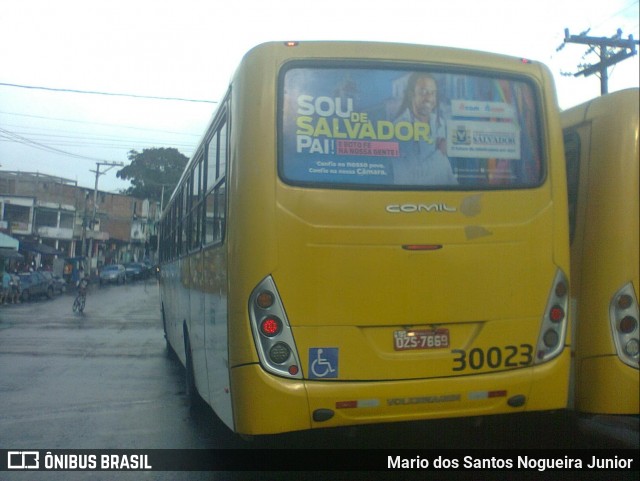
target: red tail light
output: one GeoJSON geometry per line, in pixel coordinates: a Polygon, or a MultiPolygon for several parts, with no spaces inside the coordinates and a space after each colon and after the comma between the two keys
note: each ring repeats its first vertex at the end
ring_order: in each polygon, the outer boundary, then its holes
{"type": "Polygon", "coordinates": [[[271,276],[266,276],[253,290],[249,299],[249,316],[254,340],[261,366],[268,372],[275,375],[293,379],[302,379],[303,375],[300,365],[300,359],[296,347],[291,326],[274,281],[271,276]]]}
{"type": "Polygon", "coordinates": [[[272,316],[266,318],[261,322],[260,327],[262,334],[268,337],[273,337],[280,333],[282,329],[282,322],[276,316],[272,316]]]}
{"type": "Polygon", "coordinates": [[[568,322],[567,317],[569,286],[568,280],[562,271],[558,269],[552,284],[543,317],[538,339],[536,359],[536,364],[546,362],[554,358],[562,353],[564,348],[568,322]]]}
{"type": "Polygon", "coordinates": [[[560,322],[564,319],[565,315],[564,311],[561,306],[557,305],[556,305],[551,308],[549,315],[550,320],[555,323],[560,322]]]}
{"type": "Polygon", "coordinates": [[[620,332],[627,334],[632,332],[636,329],[637,325],[637,322],[635,318],[631,316],[627,316],[620,320],[619,327],[620,332]]]}
{"type": "Polygon", "coordinates": [[[410,244],[406,245],[402,245],[403,250],[414,251],[427,251],[438,250],[442,248],[444,246],[437,244],[410,244]]]}
{"type": "Polygon", "coordinates": [[[633,368],[638,369],[639,365],[640,342],[639,337],[639,326],[638,321],[640,314],[635,287],[632,282],[628,282],[612,296],[610,303],[609,314],[612,335],[618,357],[621,361],[633,368]]]}

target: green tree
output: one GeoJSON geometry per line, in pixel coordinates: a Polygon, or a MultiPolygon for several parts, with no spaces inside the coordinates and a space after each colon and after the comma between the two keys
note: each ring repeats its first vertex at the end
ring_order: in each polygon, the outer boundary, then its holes
{"type": "Polygon", "coordinates": [[[165,190],[165,201],[177,184],[184,169],[189,159],[175,148],[147,148],[140,152],[133,150],[129,151],[128,156],[130,164],[117,172],[117,177],[131,182],[131,186],[122,193],[139,198],[157,201],[161,200],[163,185],[165,190]]]}

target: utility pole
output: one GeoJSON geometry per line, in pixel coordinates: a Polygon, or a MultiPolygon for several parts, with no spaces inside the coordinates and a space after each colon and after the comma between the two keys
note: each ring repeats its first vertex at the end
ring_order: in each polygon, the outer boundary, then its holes
{"type": "Polygon", "coordinates": [[[636,46],[639,42],[629,35],[628,39],[622,39],[622,30],[618,29],[616,35],[610,38],[602,37],[591,37],[587,36],[588,30],[578,35],[570,35],[568,27],[565,31],[564,43],[557,50],[561,49],[568,43],[584,44],[590,46],[584,56],[597,51],[600,60],[598,64],[582,64],[577,67],[582,67],[582,70],[572,75],[576,76],[583,75],[586,77],[595,73],[599,73],[601,81],[601,95],[608,94],[608,73],[607,68],[625,59],[637,55],[636,46]]]}
{"type": "MultiPolygon", "coordinates": [[[[124,166],[124,162],[96,162],[96,170],[89,170],[96,174],[95,180],[93,202],[93,212],[90,223],[92,231],[94,229],[97,213],[97,204],[98,184],[100,175],[103,175],[112,168],[118,166],[124,166]],[[102,172],[100,170],[100,166],[107,166],[108,168],[102,172]]],[[[89,240],[88,265],[89,275],[91,275],[93,252],[93,233],[89,240]]],[[[85,216],[86,218],[86,211],[85,216]]]]}
{"type": "Polygon", "coordinates": [[[88,221],[87,218],[87,207],[89,192],[87,192],[84,197],[83,219],[82,221],[81,244],[80,256],[84,256],[85,252],[86,238],[86,233],[88,221]]]}

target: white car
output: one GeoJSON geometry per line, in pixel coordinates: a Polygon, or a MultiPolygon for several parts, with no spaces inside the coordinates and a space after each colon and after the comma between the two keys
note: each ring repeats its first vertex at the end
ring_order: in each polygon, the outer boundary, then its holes
{"type": "Polygon", "coordinates": [[[106,283],[110,283],[123,284],[126,282],[126,271],[124,266],[120,264],[114,264],[105,266],[100,270],[99,279],[100,284],[106,283]]]}

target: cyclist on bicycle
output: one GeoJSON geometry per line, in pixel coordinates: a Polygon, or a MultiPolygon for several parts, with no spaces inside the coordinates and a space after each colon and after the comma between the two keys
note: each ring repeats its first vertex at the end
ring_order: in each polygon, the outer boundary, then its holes
{"type": "Polygon", "coordinates": [[[86,295],[86,290],[89,282],[88,277],[89,276],[85,276],[84,270],[82,266],[79,269],[78,280],[76,284],[78,288],[79,294],[86,295]]]}
{"type": "Polygon", "coordinates": [[[78,291],[76,298],[73,305],[73,310],[75,313],[78,309],[81,313],[84,309],[86,300],[87,285],[88,287],[89,280],[88,276],[85,276],[82,265],[79,270],[78,280],[76,284],[78,291]]]}

